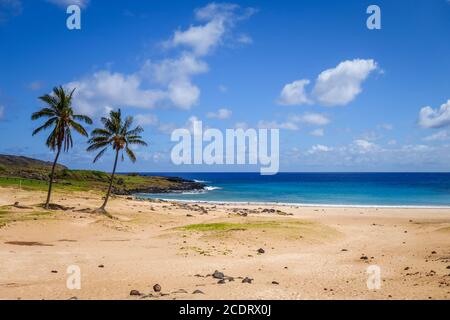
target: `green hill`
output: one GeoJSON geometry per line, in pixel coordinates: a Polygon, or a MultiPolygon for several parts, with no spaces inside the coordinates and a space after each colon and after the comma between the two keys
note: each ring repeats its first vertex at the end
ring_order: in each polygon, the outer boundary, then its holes
{"type": "MultiPolygon", "coordinates": [[[[30,189],[46,190],[52,163],[44,161],[21,156],[7,155],[0,155],[0,186],[19,186],[30,189]]],[[[136,193],[165,193],[175,191],[182,191],[202,189],[204,185],[199,183],[175,177],[143,176],[136,174],[117,174],[114,181],[113,193],[122,195],[126,195],[136,193]]],[[[58,165],[56,169],[55,180],[55,189],[87,191],[91,190],[106,191],[109,182],[110,174],[101,171],[85,170],[71,170],[62,165],[58,165]]]]}

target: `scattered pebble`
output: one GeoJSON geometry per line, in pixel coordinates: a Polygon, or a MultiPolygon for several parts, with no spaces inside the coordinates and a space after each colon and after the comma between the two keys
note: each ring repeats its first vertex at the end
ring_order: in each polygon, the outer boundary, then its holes
{"type": "Polygon", "coordinates": [[[279,285],[279,282],[275,281],[272,281],[272,284],[277,285],[279,285]]]}
{"type": "Polygon", "coordinates": [[[51,273],[58,273],[58,271],[56,270],[52,270],[51,273]]]}
{"type": "Polygon", "coordinates": [[[130,292],[130,296],[139,296],[142,294],[137,290],[131,290],[130,292]]]}
{"type": "Polygon", "coordinates": [[[213,278],[218,279],[224,279],[224,275],[223,273],[216,270],[212,275],[213,278]]]}
{"type": "Polygon", "coordinates": [[[101,264],[97,267],[100,268],[104,268],[104,266],[105,265],[101,264]]]}
{"type": "Polygon", "coordinates": [[[156,292],[160,292],[161,290],[161,286],[159,284],[155,284],[153,287],[153,290],[156,292]]]}
{"type": "Polygon", "coordinates": [[[204,294],[204,292],[201,292],[203,291],[196,289],[198,290],[193,291],[192,295],[193,294],[204,294]]]}
{"type": "Polygon", "coordinates": [[[247,283],[251,284],[253,280],[254,279],[248,278],[250,277],[245,277],[242,281],[242,283],[247,283]]]}
{"type": "Polygon", "coordinates": [[[265,250],[261,248],[260,248],[256,251],[260,254],[264,254],[265,252],[265,250]]]}

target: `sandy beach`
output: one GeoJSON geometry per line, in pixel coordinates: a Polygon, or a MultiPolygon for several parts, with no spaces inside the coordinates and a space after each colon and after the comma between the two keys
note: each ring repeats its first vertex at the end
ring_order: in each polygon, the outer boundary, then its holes
{"type": "Polygon", "coordinates": [[[112,218],[88,212],[102,204],[99,194],[87,192],[55,193],[52,201],[69,208],[47,211],[36,205],[44,201],[46,193],[8,188],[0,188],[0,217],[4,223],[0,228],[0,299],[154,299],[450,299],[450,209],[362,208],[345,208],[218,204],[204,204],[142,201],[127,197],[114,197],[107,208],[112,218]],[[77,265],[81,271],[81,290],[68,290],[67,285],[67,267],[77,265]],[[366,269],[372,265],[379,266],[381,271],[381,289],[368,290],[366,269]],[[154,292],[153,287],[156,283],[162,287],[161,292],[154,292]],[[130,295],[131,290],[137,290],[142,295],[130,295]],[[242,281],[246,278],[253,279],[247,283],[242,281]],[[216,277],[211,275],[217,270],[216,277]]]}

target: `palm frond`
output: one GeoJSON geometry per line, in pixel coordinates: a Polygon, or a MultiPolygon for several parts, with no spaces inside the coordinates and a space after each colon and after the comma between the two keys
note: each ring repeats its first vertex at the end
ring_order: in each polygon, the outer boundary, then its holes
{"type": "Polygon", "coordinates": [[[51,118],[41,126],[34,130],[32,134],[33,136],[40,132],[41,131],[46,129],[52,125],[58,118],[56,117],[52,117],[54,118],[51,118]]]}
{"type": "Polygon", "coordinates": [[[126,152],[130,160],[134,163],[136,162],[136,157],[133,151],[127,146],[125,149],[126,152]]]}
{"type": "Polygon", "coordinates": [[[96,156],[93,161],[94,163],[97,162],[98,158],[99,160],[107,150],[107,147],[106,147],[100,151],[96,156]]]}
{"type": "Polygon", "coordinates": [[[88,135],[88,134],[81,124],[78,123],[72,120],[70,120],[69,123],[70,127],[71,127],[80,134],[87,137],[88,135]]]}
{"type": "Polygon", "coordinates": [[[86,124],[91,125],[93,122],[91,118],[85,115],[73,115],[73,119],[85,122],[86,124]]]}

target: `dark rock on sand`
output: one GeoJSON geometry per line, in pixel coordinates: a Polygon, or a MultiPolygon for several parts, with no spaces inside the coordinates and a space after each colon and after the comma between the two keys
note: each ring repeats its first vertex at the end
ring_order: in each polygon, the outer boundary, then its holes
{"type": "Polygon", "coordinates": [[[139,296],[142,294],[137,290],[131,290],[130,292],[130,296],[139,296]]]}
{"type": "Polygon", "coordinates": [[[156,292],[160,292],[161,290],[161,286],[159,284],[155,284],[153,287],[153,290],[156,292]]]}
{"type": "Polygon", "coordinates": [[[250,277],[245,277],[242,281],[242,283],[246,283],[251,284],[253,280],[254,279],[248,278],[250,277]]]}
{"type": "Polygon", "coordinates": [[[193,294],[204,294],[204,292],[201,292],[203,291],[196,289],[198,290],[193,291],[192,295],[193,294]]]}
{"type": "Polygon", "coordinates": [[[223,273],[216,270],[212,275],[213,278],[218,279],[224,279],[224,277],[225,277],[223,273]]]}
{"type": "Polygon", "coordinates": [[[272,284],[277,285],[279,285],[279,282],[275,281],[272,281],[272,284]]]}
{"type": "Polygon", "coordinates": [[[265,250],[261,248],[256,251],[260,254],[264,254],[265,252],[265,250]]]}

